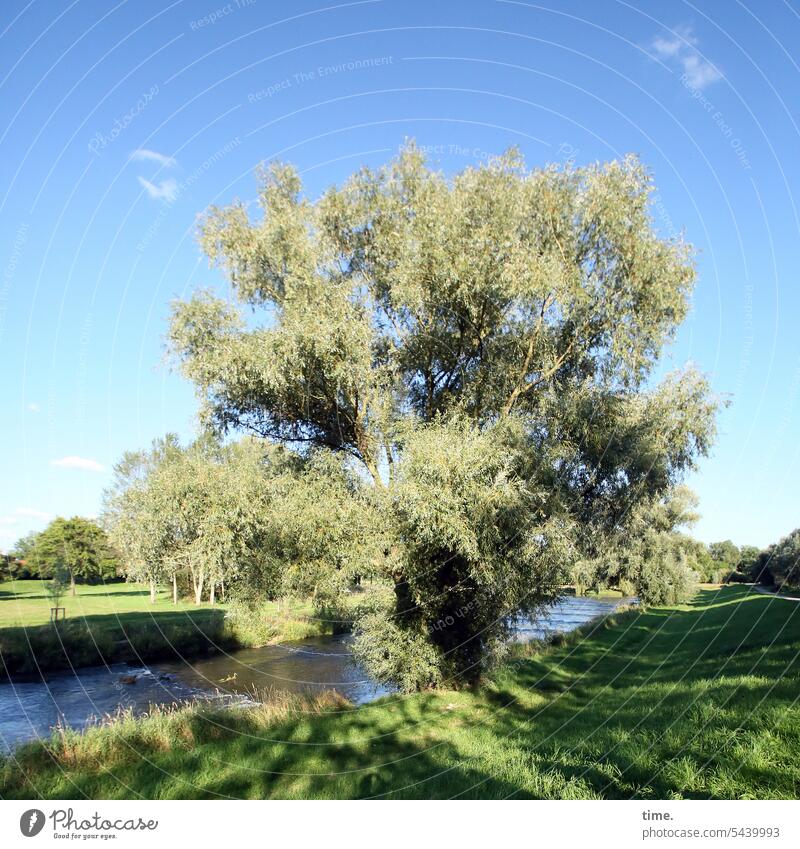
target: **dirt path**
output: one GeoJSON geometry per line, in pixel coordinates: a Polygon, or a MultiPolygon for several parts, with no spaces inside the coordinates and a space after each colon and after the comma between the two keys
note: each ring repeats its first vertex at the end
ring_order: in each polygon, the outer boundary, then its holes
{"type": "Polygon", "coordinates": [[[774,598],[779,599],[796,602],[800,602],[800,597],[780,595],[767,589],[757,585],[753,585],[753,588],[758,592],[762,594],[768,595],[774,598]]]}

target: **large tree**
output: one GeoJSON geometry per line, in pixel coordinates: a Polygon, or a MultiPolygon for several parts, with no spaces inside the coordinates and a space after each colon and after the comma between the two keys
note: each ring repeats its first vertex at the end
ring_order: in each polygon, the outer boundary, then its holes
{"type": "Polygon", "coordinates": [[[559,550],[559,563],[598,556],[598,546],[622,531],[635,504],[665,494],[712,441],[715,406],[703,377],[689,369],[653,386],[652,375],[660,353],[687,312],[694,275],[690,249],[680,241],[659,238],[649,214],[650,176],[636,158],[583,168],[526,169],[517,151],[449,178],[427,168],[420,150],[409,144],[388,167],[357,172],[342,188],[332,188],[314,202],[304,197],[296,170],[276,163],[260,171],[260,216],[253,220],[244,202],[209,212],[201,227],[201,242],[212,262],[225,269],[236,303],[203,292],[174,305],[169,345],[198,390],[203,421],[222,432],[237,428],[299,448],[326,449],[364,470],[385,510],[396,517],[396,544],[386,548],[385,570],[396,588],[389,628],[375,627],[375,639],[421,647],[421,682],[477,677],[487,648],[501,638],[508,618],[550,597],[561,578],[542,550],[559,550]],[[454,640],[433,626],[477,605],[487,605],[454,640]]]}

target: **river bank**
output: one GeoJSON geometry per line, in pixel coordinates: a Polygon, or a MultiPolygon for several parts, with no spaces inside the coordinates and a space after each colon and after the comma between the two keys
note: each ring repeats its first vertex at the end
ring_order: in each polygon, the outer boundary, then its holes
{"type": "Polygon", "coordinates": [[[54,672],[123,663],[138,665],[150,662],[201,657],[217,652],[286,642],[349,630],[346,620],[316,615],[310,601],[292,600],[265,603],[261,611],[249,621],[231,616],[229,606],[222,604],[197,606],[184,602],[174,606],[168,594],[161,592],[155,604],[149,602],[149,588],[134,584],[115,584],[79,587],[77,597],[67,596],[63,602],[69,616],[55,627],[48,621],[50,604],[41,580],[0,582],[0,680],[24,681],[37,680],[54,672]]]}
{"type": "Polygon", "coordinates": [[[517,647],[515,655],[481,689],[388,696],[355,709],[327,695],[314,705],[293,703],[277,709],[195,707],[124,721],[83,734],[68,732],[48,742],[23,745],[0,765],[0,797],[59,798],[360,798],[364,797],[463,798],[795,798],[800,775],[800,709],[797,704],[800,646],[800,605],[787,604],[740,587],[703,590],[692,603],[681,607],[631,611],[597,621],[547,647],[517,647]]]}
{"type": "MultiPolygon", "coordinates": [[[[48,674],[45,681],[32,679],[12,684],[0,684],[0,751],[11,749],[19,742],[49,736],[53,727],[58,725],[80,730],[102,718],[126,711],[136,716],[148,713],[154,707],[168,707],[200,700],[207,706],[269,701],[278,693],[313,697],[325,690],[335,690],[351,704],[361,704],[393,691],[370,680],[366,672],[351,659],[349,634],[310,637],[299,641],[245,648],[237,647],[147,663],[139,659],[48,674]]],[[[537,621],[518,623],[517,640],[526,642],[569,631],[613,610],[617,601],[565,597],[537,621]]]]}

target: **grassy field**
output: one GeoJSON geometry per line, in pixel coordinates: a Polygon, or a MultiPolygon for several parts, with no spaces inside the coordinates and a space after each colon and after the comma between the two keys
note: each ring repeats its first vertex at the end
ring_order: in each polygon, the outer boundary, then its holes
{"type": "MultiPolygon", "coordinates": [[[[181,600],[176,607],[172,604],[171,595],[166,591],[161,591],[155,604],[150,604],[148,587],[138,584],[112,583],[98,586],[78,585],[77,595],[73,597],[67,592],[60,602],[69,618],[123,615],[141,613],[157,616],[162,614],[197,610],[194,605],[181,600]]],[[[46,582],[37,580],[0,581],[0,628],[41,625],[49,622],[51,603],[45,590],[46,582]]],[[[203,603],[201,610],[211,606],[203,603]]]]}
{"type": "Polygon", "coordinates": [[[307,706],[286,704],[214,712],[195,708],[122,721],[80,735],[69,733],[44,744],[28,744],[0,766],[0,796],[66,798],[273,797],[277,798],[432,797],[501,798],[797,798],[800,788],[800,604],[756,594],[746,587],[703,589],[689,606],[625,613],[579,632],[548,648],[523,649],[480,690],[439,692],[391,698],[353,709],[331,697],[307,706]]]}
{"type": "Polygon", "coordinates": [[[176,654],[187,657],[207,651],[209,645],[228,648],[238,645],[256,645],[293,640],[331,631],[335,623],[315,619],[310,602],[292,601],[264,604],[257,622],[243,626],[226,620],[226,605],[196,605],[184,600],[173,606],[169,593],[162,592],[155,603],[150,602],[148,588],[142,585],[119,583],[95,586],[78,586],[76,596],[65,595],[61,602],[66,611],[66,620],[55,628],[50,622],[50,603],[43,582],[36,580],[0,582],[0,678],[34,675],[50,670],[122,660],[150,660],[176,654]]]}

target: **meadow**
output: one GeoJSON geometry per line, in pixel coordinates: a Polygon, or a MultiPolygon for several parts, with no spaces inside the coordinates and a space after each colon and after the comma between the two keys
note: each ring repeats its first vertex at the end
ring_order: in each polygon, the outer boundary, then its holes
{"type": "Polygon", "coordinates": [[[34,677],[51,670],[126,660],[142,661],[175,656],[186,657],[212,649],[265,644],[303,638],[332,630],[332,623],[313,617],[313,609],[309,601],[293,600],[263,603],[259,617],[253,617],[246,625],[230,621],[227,605],[194,604],[183,600],[174,605],[169,593],[161,590],[155,603],[150,603],[149,588],[133,583],[114,583],[95,585],[78,585],[76,596],[66,594],[59,604],[65,608],[66,618],[55,627],[50,622],[50,601],[43,581],[37,580],[0,581],[0,678],[34,677]]]}
{"type": "Polygon", "coordinates": [[[81,734],[65,731],[48,742],[27,744],[0,764],[0,796],[24,798],[400,798],[796,798],[800,781],[800,604],[754,592],[750,587],[703,588],[688,605],[632,611],[609,617],[546,645],[520,646],[484,687],[389,697],[355,709],[331,693],[309,703],[282,697],[250,709],[213,710],[199,706],[157,712],[141,720],[125,716],[81,734]]]}

